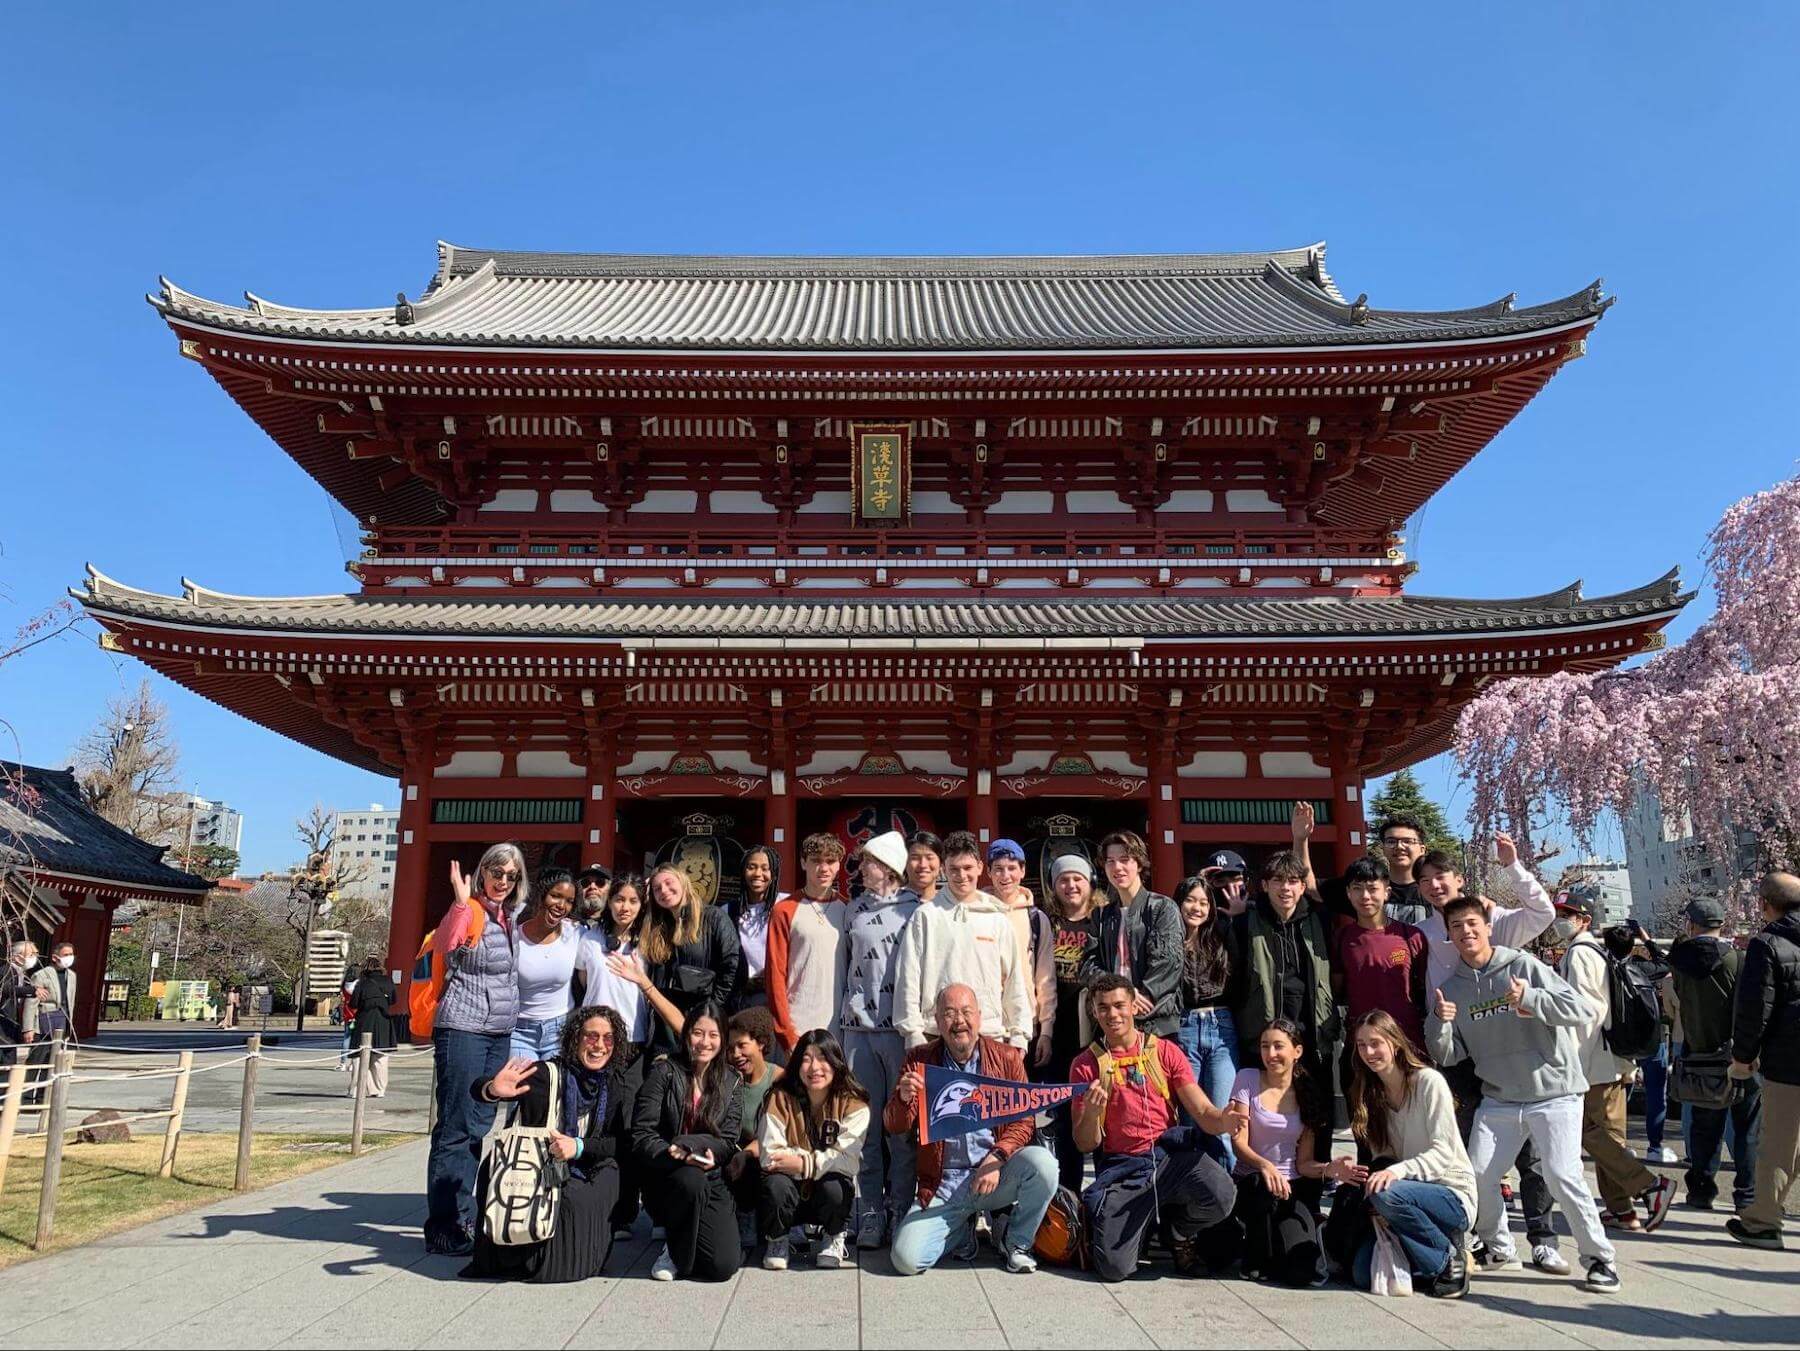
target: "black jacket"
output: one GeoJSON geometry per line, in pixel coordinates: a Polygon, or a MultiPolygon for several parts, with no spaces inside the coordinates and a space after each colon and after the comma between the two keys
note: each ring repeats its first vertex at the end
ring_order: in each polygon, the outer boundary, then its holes
{"type": "Polygon", "coordinates": [[[679,1140],[698,1149],[710,1148],[717,1163],[722,1165],[736,1149],[741,1119],[740,1081],[735,1072],[728,1071],[726,1097],[717,1119],[705,1124],[714,1129],[686,1130],[691,1081],[689,1073],[674,1059],[663,1056],[649,1067],[633,1108],[631,1123],[632,1145],[638,1158],[647,1163],[664,1164],[670,1145],[679,1140]]]}
{"type": "Polygon", "coordinates": [[[1759,1062],[1764,1079],[1787,1085],[1800,1086],[1800,911],[1789,911],[1751,940],[1746,950],[1736,993],[1732,1054],[1736,1060],[1747,1063],[1759,1062]]]}
{"type": "MultiPolygon", "coordinates": [[[[700,934],[694,942],[679,946],[670,961],[655,964],[649,971],[652,983],[685,1015],[710,1003],[729,1013],[737,989],[740,966],[740,945],[735,925],[725,907],[710,905],[703,908],[700,934]]],[[[678,1037],[660,1018],[653,1018],[649,1048],[653,1054],[671,1052],[676,1048],[678,1037]]]]}
{"type": "Polygon", "coordinates": [[[1325,1061],[1343,1032],[1330,976],[1331,967],[1330,922],[1322,907],[1305,898],[1286,924],[1279,921],[1266,897],[1257,897],[1245,911],[1233,917],[1227,934],[1230,948],[1230,987],[1227,1001],[1232,1007],[1239,1040],[1240,1064],[1260,1064],[1260,1034],[1283,1008],[1283,972],[1293,965],[1307,991],[1309,1053],[1325,1061]]]}
{"type": "Polygon", "coordinates": [[[362,974],[357,980],[350,1002],[354,1031],[353,1049],[360,1045],[360,1037],[366,1032],[372,1034],[371,1047],[375,1050],[393,1050],[396,1044],[393,1022],[389,1011],[396,998],[396,990],[392,979],[384,972],[362,974]]]}
{"type": "MultiPolygon", "coordinates": [[[[629,1147],[629,1129],[632,1106],[630,1091],[616,1074],[610,1077],[604,1114],[596,1111],[582,1140],[582,1152],[571,1164],[571,1170],[589,1178],[601,1167],[616,1167],[629,1147]]],[[[526,1094],[517,1100],[518,1124],[539,1129],[550,1123],[548,1062],[539,1061],[536,1071],[526,1082],[526,1094]]],[[[470,1092],[477,1101],[490,1102],[484,1094],[491,1080],[477,1080],[470,1092]]]]}
{"type": "Polygon", "coordinates": [[[1732,1041],[1735,993],[1744,957],[1729,943],[1713,937],[1704,936],[1679,939],[1671,948],[1669,958],[1684,1044],[1695,1054],[1709,1054],[1727,1046],[1732,1041]]]}
{"type": "Polygon", "coordinates": [[[1183,965],[1183,926],[1180,911],[1169,897],[1143,888],[1128,906],[1115,902],[1101,908],[1099,937],[1083,967],[1083,979],[1099,974],[1125,972],[1154,1005],[1151,1013],[1136,1020],[1139,1028],[1158,1036],[1174,1036],[1180,1022],[1179,996],[1183,965]]]}

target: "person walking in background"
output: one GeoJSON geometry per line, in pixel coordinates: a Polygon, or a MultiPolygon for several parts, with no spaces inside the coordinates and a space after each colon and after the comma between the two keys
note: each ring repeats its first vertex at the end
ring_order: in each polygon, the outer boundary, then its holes
{"type": "Polygon", "coordinates": [[[740,1128],[740,1080],[723,1055],[723,1017],[714,1006],[702,1005],[687,1015],[678,1050],[657,1060],[647,1072],[632,1114],[633,1149],[643,1169],[646,1206],[667,1240],[651,1271],[654,1280],[692,1279],[712,1282],[728,1280],[740,1268],[742,1253],[732,1196],[723,1175],[724,1166],[735,1151],[740,1128]]]}
{"type": "Polygon", "coordinates": [[[1742,1214],[1727,1221],[1726,1228],[1737,1241],[1764,1249],[1781,1249],[1784,1206],[1800,1165],[1800,875],[1779,871],[1766,874],[1758,888],[1765,927],[1751,940],[1745,952],[1734,1003],[1731,1075],[1747,1082],[1761,1069],[1763,1106],[1762,1134],[1756,1151],[1755,1196],[1742,1214]]]}
{"type": "MultiPolygon", "coordinates": [[[[1730,1054],[1736,993],[1743,964],[1743,954],[1721,936],[1726,916],[1722,902],[1704,897],[1691,902],[1684,911],[1688,935],[1675,943],[1669,952],[1671,1011],[1680,1029],[1676,1065],[1691,1057],[1712,1057],[1730,1054]]],[[[1741,1216],[1755,1196],[1755,1163],[1762,1122],[1761,1078],[1754,1074],[1735,1083],[1735,1095],[1728,1107],[1682,1104],[1681,1120],[1687,1156],[1686,1205],[1699,1210],[1712,1210],[1718,1195],[1717,1175],[1728,1131],[1734,1171],[1733,1210],[1741,1216]]]]}
{"type": "MultiPolygon", "coordinates": [[[[907,844],[899,832],[890,831],[866,841],[860,855],[861,889],[851,903],[844,928],[847,967],[841,1016],[848,1067],[875,1102],[884,1103],[897,1087],[906,1053],[903,1036],[895,1027],[897,970],[903,935],[920,905],[919,895],[902,883],[908,864],[907,844]]],[[[909,1135],[878,1131],[865,1143],[858,1176],[856,1242],[860,1249],[880,1248],[896,1225],[913,1193],[915,1144],[909,1135]]]]}
{"type": "Polygon", "coordinates": [[[27,1059],[30,1086],[26,1091],[24,1106],[40,1106],[45,1098],[52,1058],[57,1042],[72,1040],[78,981],[74,968],[76,956],[74,945],[64,940],[53,945],[50,951],[50,961],[32,972],[27,986],[20,1020],[30,1046],[27,1059]]]}
{"type": "Polygon", "coordinates": [[[482,1142],[493,1124],[494,1107],[473,1094],[474,1085],[492,1079],[505,1063],[518,1008],[512,913],[531,896],[522,852],[517,845],[503,842],[487,849],[472,876],[465,877],[458,861],[450,862],[452,904],[432,936],[433,959],[445,976],[433,1023],[436,1119],[427,1166],[427,1218],[423,1235],[430,1252],[466,1255],[473,1251],[475,1218],[473,1194],[482,1142]]]}
{"type": "Polygon", "coordinates": [[[844,927],[849,908],[840,901],[837,885],[845,854],[843,843],[830,833],[809,835],[801,844],[802,886],[775,904],[769,928],[766,985],[776,1036],[783,1050],[791,1049],[804,1031],[820,1028],[839,1033],[847,963],[844,927]]]}
{"type": "Polygon", "coordinates": [[[869,1095],[850,1070],[835,1036],[816,1028],[802,1035],[785,1068],[764,1097],[756,1130],[760,1176],[757,1217],[765,1248],[762,1266],[769,1270],[785,1270],[789,1262],[789,1229],[796,1224],[819,1226],[823,1238],[814,1258],[820,1268],[838,1269],[848,1261],[846,1227],[850,1216],[861,1153],[871,1120],[869,1095]]]}
{"type": "Polygon", "coordinates": [[[35,1028],[30,1029],[32,1035],[28,1035],[24,1019],[25,1005],[31,996],[32,984],[31,976],[39,958],[35,944],[28,940],[18,940],[10,945],[5,965],[0,967],[0,1068],[9,1068],[16,1062],[18,1049],[35,1039],[35,1028]]]}
{"type": "Polygon", "coordinates": [[[538,874],[533,904],[520,913],[515,931],[515,957],[520,1009],[511,1035],[510,1054],[514,1059],[549,1060],[559,1053],[563,1020],[574,1005],[572,984],[577,967],[582,930],[573,918],[576,906],[576,882],[564,868],[545,868],[538,874]]]}
{"type": "MultiPolygon", "coordinates": [[[[365,958],[356,986],[349,1019],[358,1053],[356,1063],[360,1063],[360,1049],[364,1035],[369,1036],[371,1049],[367,1075],[367,1095],[374,1098],[384,1097],[388,1087],[388,1058],[396,1045],[391,1009],[397,997],[395,983],[381,965],[380,956],[372,955],[365,958]]],[[[353,1063],[352,1081],[347,1095],[355,1098],[357,1086],[353,1063]]]]}
{"type": "MultiPolygon", "coordinates": [[[[1215,1104],[1229,1099],[1238,1072],[1236,1024],[1228,1001],[1231,974],[1230,917],[1215,901],[1215,894],[1201,877],[1189,877],[1177,889],[1174,900],[1182,918],[1184,930],[1177,1039],[1188,1058],[1198,1084],[1215,1104]]],[[[1230,1140],[1206,1134],[1202,1142],[1229,1171],[1236,1161],[1230,1140]]]]}
{"type": "Polygon", "coordinates": [[[737,933],[740,953],[733,1009],[767,1003],[766,972],[772,913],[777,901],[777,858],[770,846],[758,845],[746,851],[743,859],[740,894],[727,904],[727,912],[737,933]]]}

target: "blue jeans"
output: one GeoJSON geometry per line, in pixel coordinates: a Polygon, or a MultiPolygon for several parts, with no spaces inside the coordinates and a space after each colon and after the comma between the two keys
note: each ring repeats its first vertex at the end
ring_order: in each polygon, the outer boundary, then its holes
{"type": "MultiPolygon", "coordinates": [[[[864,1142],[858,1171],[856,1212],[859,1217],[872,1212],[886,1216],[891,1223],[896,1223],[915,1198],[916,1138],[911,1131],[893,1135],[884,1131],[877,1113],[864,1142]]],[[[895,1030],[845,1029],[842,1045],[850,1071],[869,1093],[871,1103],[884,1103],[897,1089],[905,1055],[904,1036],[895,1030]]]]}
{"type": "MultiPolygon", "coordinates": [[[[1412,1273],[1421,1279],[1440,1275],[1448,1265],[1453,1250],[1469,1227],[1470,1219],[1455,1192],[1440,1184],[1403,1179],[1367,1199],[1373,1212],[1386,1222],[1407,1256],[1412,1273]]],[[[1370,1289],[1374,1242],[1365,1242],[1356,1256],[1353,1275],[1359,1288],[1370,1289]]]]}
{"type": "Polygon", "coordinates": [[[1687,1156],[1686,1189],[1688,1201],[1710,1204],[1716,1197],[1718,1189],[1717,1177],[1728,1132],[1734,1170],[1733,1209],[1741,1213],[1755,1197],[1755,1167],[1762,1122],[1761,1078],[1754,1076],[1743,1083],[1738,1099],[1727,1108],[1705,1108],[1682,1104],[1681,1118],[1687,1156]]]}
{"type": "Polygon", "coordinates": [[[1645,1109],[1645,1128],[1649,1149],[1655,1151],[1663,1147],[1668,1111],[1668,1049],[1665,1041],[1657,1047],[1656,1054],[1636,1061],[1637,1065],[1642,1072],[1645,1109]]]}
{"type": "Polygon", "coordinates": [[[510,1038],[505,1034],[485,1034],[442,1028],[433,1033],[437,1122],[432,1134],[427,1169],[427,1242],[456,1244],[473,1235],[476,1216],[474,1194],[482,1142],[494,1122],[495,1105],[476,1100],[471,1089],[477,1083],[492,1077],[506,1062],[510,1038]]]}
{"type": "MultiPolygon", "coordinates": [[[[1237,1032],[1232,1012],[1223,1006],[1210,1009],[1189,1010],[1182,1015],[1177,1034],[1180,1046],[1186,1054],[1199,1086],[1217,1107],[1228,1103],[1237,1071],[1237,1032]]],[[[1228,1138],[1208,1134],[1203,1137],[1202,1148],[1230,1172],[1235,1163],[1234,1151],[1228,1138]]]]}
{"type": "Polygon", "coordinates": [[[567,1014],[543,1020],[518,1017],[510,1039],[509,1053],[512,1058],[527,1058],[535,1060],[554,1059],[560,1050],[560,1040],[567,1014]]]}
{"type": "Polygon", "coordinates": [[[961,1234],[976,1213],[1013,1207],[1004,1241],[1006,1249],[1030,1248],[1058,1186],[1058,1165],[1055,1156],[1042,1146],[1032,1145],[1004,1161],[996,1189],[985,1195],[976,1196],[967,1180],[950,1197],[935,1193],[929,1207],[912,1206],[894,1233],[891,1246],[891,1263],[900,1275],[914,1275],[930,1270],[941,1258],[952,1237],[961,1234]]]}

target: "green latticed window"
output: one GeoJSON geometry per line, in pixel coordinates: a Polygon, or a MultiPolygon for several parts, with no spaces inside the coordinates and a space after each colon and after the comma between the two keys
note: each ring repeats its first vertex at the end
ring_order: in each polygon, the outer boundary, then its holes
{"type": "MultiPolygon", "coordinates": [[[[1183,799],[1181,805],[1182,822],[1186,825],[1283,826],[1289,824],[1294,800],[1290,798],[1263,798],[1259,799],[1183,799]]],[[[1329,799],[1316,799],[1312,801],[1318,825],[1330,825],[1332,804],[1329,799]]]]}
{"type": "Polygon", "coordinates": [[[579,824],[583,805],[578,798],[550,799],[528,798],[455,798],[435,800],[433,804],[433,823],[445,825],[528,825],[579,824]]]}

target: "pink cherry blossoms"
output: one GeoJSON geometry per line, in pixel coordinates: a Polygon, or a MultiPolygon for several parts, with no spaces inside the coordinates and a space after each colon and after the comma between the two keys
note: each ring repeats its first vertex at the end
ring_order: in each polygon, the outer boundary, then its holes
{"type": "Polygon", "coordinates": [[[1558,810],[1581,846],[1588,847],[1603,812],[1629,813],[1640,782],[1656,788],[1667,820],[1689,819],[1706,852],[1730,875],[1737,867],[1736,832],[1746,830],[1759,840],[1765,866],[1793,866],[1800,841],[1800,476],[1732,505],[1708,538],[1707,563],[1718,601],[1716,613],[1684,643],[1629,671],[1511,679],[1493,684],[1461,713],[1453,751],[1474,792],[1470,813],[1478,830],[1506,829],[1525,834],[1534,811],[1558,810]]]}

